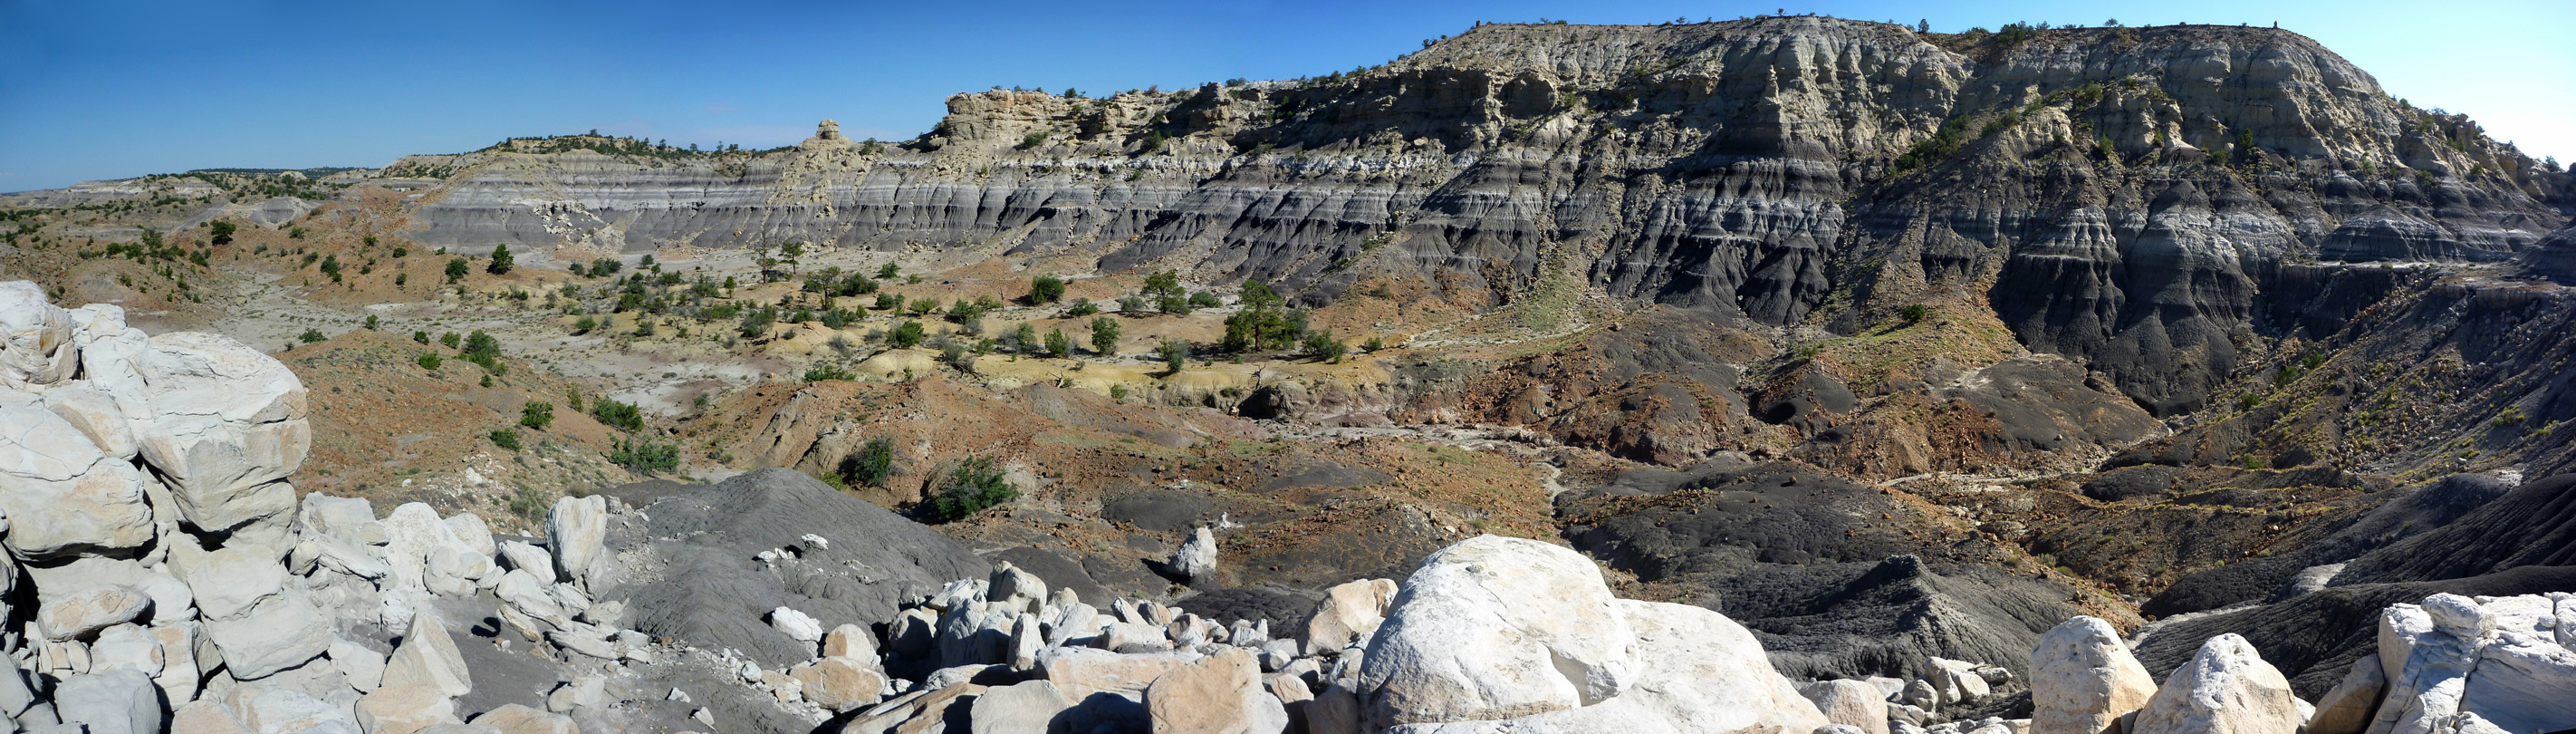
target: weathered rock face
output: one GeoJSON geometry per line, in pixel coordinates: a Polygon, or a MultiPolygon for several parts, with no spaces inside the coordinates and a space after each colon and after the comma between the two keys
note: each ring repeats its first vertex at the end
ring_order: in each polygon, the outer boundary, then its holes
{"type": "Polygon", "coordinates": [[[2308,295],[2282,274],[2291,261],[2503,260],[2564,223],[2546,204],[2570,184],[2459,118],[2414,109],[2382,93],[2370,76],[2308,39],[2279,30],[2199,26],[2046,30],[2024,39],[1916,34],[1897,26],[1808,16],[1655,27],[1485,25],[1368,72],[1332,78],[1084,99],[999,90],[951,97],[948,116],[933,133],[893,148],[823,135],[778,153],[649,157],[590,149],[410,158],[396,166],[460,171],[414,214],[427,245],[536,251],[559,245],[637,252],[671,242],[722,247],[792,240],[881,249],[1000,242],[1021,252],[1086,251],[1107,270],[1174,266],[1212,280],[1261,279],[1325,300],[1368,281],[1395,282],[1467,305],[1511,303],[1565,284],[1775,325],[1802,322],[1843,292],[1855,296],[1827,321],[1853,331],[1919,300],[1985,299],[2024,345],[2077,359],[2157,411],[2190,410],[2238,363],[2241,338],[2284,328],[2265,317],[2276,302],[2308,295]]]}

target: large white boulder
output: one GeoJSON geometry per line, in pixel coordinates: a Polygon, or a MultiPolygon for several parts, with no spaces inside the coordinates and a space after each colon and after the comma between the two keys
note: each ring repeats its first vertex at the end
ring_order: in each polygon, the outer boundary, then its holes
{"type": "Polygon", "coordinates": [[[221,654],[221,659],[236,680],[257,680],[300,665],[322,655],[336,638],[330,619],[321,613],[301,590],[268,596],[235,618],[205,620],[204,631],[221,654]]]}
{"type": "Polygon", "coordinates": [[[1624,734],[1704,732],[1814,732],[1833,723],[1817,707],[1771,667],[1757,640],[1745,628],[1717,613],[1699,607],[1628,600],[1615,602],[1635,634],[1638,668],[1633,687],[1602,703],[1505,720],[1410,724],[1389,730],[1401,734],[1536,734],[1585,733],[1624,734]]]}
{"type": "Polygon", "coordinates": [[[422,613],[414,615],[404,637],[386,664],[381,683],[386,688],[417,685],[433,688],[448,696],[462,696],[472,691],[471,677],[462,656],[445,627],[433,614],[422,613]]]}
{"type": "Polygon", "coordinates": [[[190,542],[173,543],[170,566],[188,586],[198,609],[209,619],[229,619],[248,612],[260,602],[283,591],[287,576],[285,567],[264,549],[252,547],[229,547],[208,551],[199,550],[190,542]]]}
{"type": "Polygon", "coordinates": [[[1363,641],[1373,634],[1382,622],[1398,589],[1396,582],[1386,579],[1362,579],[1341,584],[1327,590],[1325,597],[1318,605],[1308,621],[1306,652],[1315,654],[1342,649],[1355,641],[1363,641]]]}
{"type": "Polygon", "coordinates": [[[2568,705],[2569,692],[2576,691],[2576,595],[2555,592],[2545,595],[2471,598],[2439,593],[2416,604],[2395,604],[2383,611],[2379,635],[2381,662],[2387,666],[2387,691],[2368,730],[2373,734],[2423,734],[2449,731],[2469,717],[2508,732],[2547,732],[2576,728],[2576,705],[2568,705]]]}
{"type": "Polygon", "coordinates": [[[42,288],[31,281],[0,281],[0,387],[29,391],[71,379],[79,365],[78,349],[73,340],[73,318],[65,310],[50,304],[42,288]]]}
{"type": "Polygon", "coordinates": [[[277,360],[225,336],[193,332],[177,332],[151,337],[151,351],[138,361],[153,417],[137,427],[142,456],[170,480],[181,513],[189,523],[207,530],[228,530],[251,520],[293,511],[294,494],[263,486],[284,478],[299,468],[308,451],[311,438],[304,387],[294,373],[277,360]]]}
{"type": "Polygon", "coordinates": [[[559,499],[549,512],[545,525],[548,547],[557,572],[562,581],[587,585],[591,570],[603,552],[608,514],[605,498],[600,496],[580,497],[567,496],[559,499]]]}
{"type": "Polygon", "coordinates": [[[1854,727],[1864,734],[1887,734],[1888,718],[1887,695],[1867,682],[1846,679],[1819,681],[1799,687],[1799,692],[1815,705],[1821,714],[1834,724],[1854,727]]]}
{"type": "Polygon", "coordinates": [[[132,463],[108,455],[77,428],[30,396],[20,395],[15,403],[5,402],[11,393],[0,394],[0,452],[0,513],[9,519],[9,531],[0,538],[17,557],[34,559],[105,549],[135,548],[150,542],[155,534],[154,517],[145,497],[148,484],[155,481],[132,463]]]}
{"type": "Polygon", "coordinates": [[[1573,550],[1537,541],[1488,535],[1466,540],[1431,554],[1402,586],[1370,644],[1359,674],[1360,690],[1375,726],[1513,718],[1595,704],[1616,695],[1634,681],[1636,637],[1591,561],[1573,550]]]}
{"type": "Polygon", "coordinates": [[[2077,616],[2044,633],[2031,653],[2032,734],[2102,734],[2116,728],[2121,717],[2144,706],[2157,690],[2154,680],[2107,621],[2088,616],[2077,616]]]}
{"type": "Polygon", "coordinates": [[[2283,674],[2266,662],[2245,638],[2231,633],[2209,638],[2191,660],[2175,671],[2136,716],[2134,734],[2296,734],[2305,720],[2298,701],[2283,674]]]}
{"type": "Polygon", "coordinates": [[[160,734],[164,719],[164,710],[160,701],[160,692],[148,673],[134,669],[120,669],[103,673],[70,676],[55,687],[54,705],[56,714],[64,723],[85,725],[89,734],[160,734]]]}
{"type": "Polygon", "coordinates": [[[1175,553],[1169,563],[1173,570],[1186,578],[1197,579],[1211,575],[1217,568],[1218,552],[1217,544],[1209,528],[1203,526],[1196,529],[1175,553]]]}
{"type": "Polygon", "coordinates": [[[1218,653],[1172,670],[1154,680],[1144,694],[1154,733],[1163,734],[1281,734],[1291,722],[1282,703],[1263,686],[1255,655],[1246,649],[1229,647],[1218,653]]]}

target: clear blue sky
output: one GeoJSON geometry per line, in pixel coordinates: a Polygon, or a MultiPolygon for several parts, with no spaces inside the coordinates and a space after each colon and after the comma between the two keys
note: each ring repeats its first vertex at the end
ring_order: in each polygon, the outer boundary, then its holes
{"type": "Polygon", "coordinates": [[[835,118],[852,137],[909,138],[937,122],[948,94],[1000,85],[1095,91],[1186,85],[1232,77],[1287,78],[1382,62],[1481,20],[1641,23],[1790,11],[1930,23],[1942,32],[2021,21],[2061,23],[2275,23],[2319,39],[2416,104],[2470,113],[2498,138],[2519,142],[2527,152],[2576,162],[2576,2],[1992,2],[1529,2],[1520,0],[1432,3],[1235,0],[1105,3],[574,2],[130,2],[123,0],[0,0],[0,192],[45,188],[86,180],[211,167],[380,166],[403,154],[469,151],[507,137],[599,130],[684,143],[777,146],[804,138],[818,119],[835,118]]]}

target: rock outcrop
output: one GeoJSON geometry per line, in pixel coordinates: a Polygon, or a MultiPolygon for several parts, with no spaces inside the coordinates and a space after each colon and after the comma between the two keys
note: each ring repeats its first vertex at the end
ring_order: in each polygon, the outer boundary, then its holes
{"type": "MultiPolygon", "coordinates": [[[[2358,307],[2311,309],[2331,275],[2390,261],[2490,262],[2509,258],[2563,226],[2568,177],[2485,135],[2466,117],[2415,108],[2386,94],[2368,74],[2308,38],[2276,29],[2186,25],[1951,36],[1880,23],[1809,16],[1654,26],[1483,25],[1376,68],[1331,77],[1085,98],[1002,90],[955,95],[934,132],[901,144],[856,143],[825,129],[792,150],[640,158],[598,138],[405,160],[392,167],[457,170],[412,216],[430,247],[646,251],[664,245],[733,246],[794,240],[849,248],[992,247],[1029,255],[1073,254],[1108,271],[1170,267],[1209,282],[1259,279],[1318,303],[1384,282],[1409,295],[1484,308],[1528,305],[1565,286],[1760,327],[1820,320],[1845,335],[1880,327],[1906,305],[1956,303],[1992,310],[1975,321],[2026,351],[2072,359],[2078,380],[2037,390],[2075,396],[2091,375],[2159,415],[2197,410],[2244,361],[2248,336],[2319,335],[2358,307]]],[[[1620,380],[1612,400],[1748,388],[1669,376],[1620,380]]],[[[1656,441],[1606,431],[1585,438],[1657,455],[1656,441]]],[[[1534,407],[1543,420],[1593,403],[1534,407]]],[[[1687,444],[1714,439],[1686,432],[1660,437],[1687,444]]]]}

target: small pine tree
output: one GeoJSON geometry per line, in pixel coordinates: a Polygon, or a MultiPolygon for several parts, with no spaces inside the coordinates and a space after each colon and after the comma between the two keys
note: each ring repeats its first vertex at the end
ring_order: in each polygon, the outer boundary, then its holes
{"type": "Polygon", "coordinates": [[[514,268],[514,258],[505,244],[497,245],[486,267],[487,272],[494,274],[506,274],[514,268]]]}
{"type": "Polygon", "coordinates": [[[455,284],[465,277],[469,271],[468,261],[462,257],[457,257],[450,260],[445,267],[446,283],[455,284]]]}

